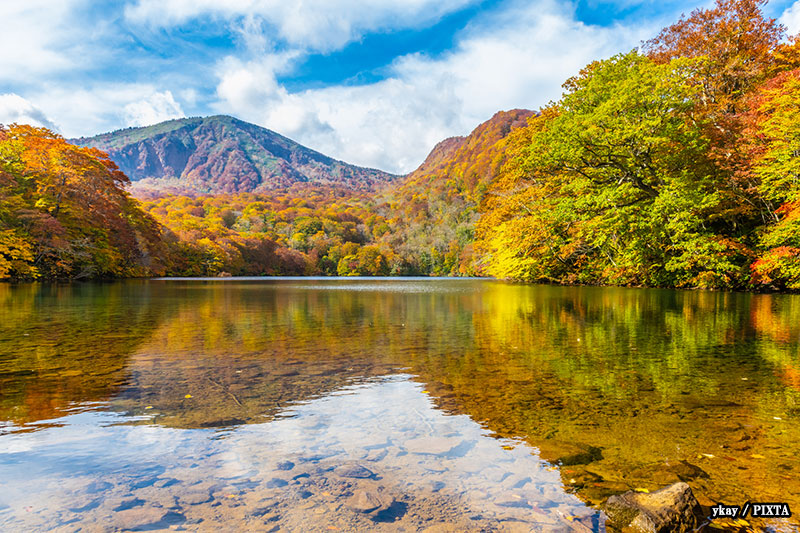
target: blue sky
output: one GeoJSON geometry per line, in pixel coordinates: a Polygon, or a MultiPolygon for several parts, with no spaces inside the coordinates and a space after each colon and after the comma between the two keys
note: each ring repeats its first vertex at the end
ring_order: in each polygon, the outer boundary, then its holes
{"type": "MultiPolygon", "coordinates": [[[[268,127],[322,152],[345,161],[401,173],[414,169],[438,140],[467,133],[498,110],[522,107],[535,109],[560,96],[562,82],[592,60],[627,51],[692,9],[711,5],[683,0],[644,1],[462,0],[180,0],[3,0],[0,4],[0,47],[0,123],[25,122],[46,125],[69,137],[91,135],[128,126],[147,125],[171,118],[224,113],[268,127]]],[[[765,9],[769,15],[781,19],[794,34],[800,29],[800,6],[789,0],[772,0],[765,9]]]]}

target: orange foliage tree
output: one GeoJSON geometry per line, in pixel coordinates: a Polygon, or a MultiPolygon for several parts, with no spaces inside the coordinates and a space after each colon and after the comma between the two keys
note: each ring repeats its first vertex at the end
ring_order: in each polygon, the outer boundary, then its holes
{"type": "Polygon", "coordinates": [[[166,250],[161,241],[160,226],[140,209],[137,201],[131,198],[124,188],[127,178],[103,152],[70,144],[64,138],[45,129],[22,125],[12,125],[7,128],[0,127],[0,188],[2,192],[0,214],[0,278],[24,279],[28,278],[67,279],[145,275],[164,272],[166,250]]]}

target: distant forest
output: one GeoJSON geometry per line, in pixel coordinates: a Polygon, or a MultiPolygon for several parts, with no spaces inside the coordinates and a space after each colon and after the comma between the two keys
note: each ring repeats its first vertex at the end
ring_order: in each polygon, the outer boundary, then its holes
{"type": "Polygon", "coordinates": [[[173,195],[137,200],[126,191],[130,181],[102,151],[75,146],[48,130],[20,125],[0,126],[0,280],[68,280],[162,275],[218,276],[223,275],[481,275],[528,282],[752,290],[800,290],[800,40],[763,14],[761,0],[718,0],[714,8],[695,10],[635,50],[591,63],[564,84],[563,97],[535,112],[520,110],[499,113],[466,137],[443,140],[417,171],[370,190],[299,183],[269,192],[197,196],[173,195]]]}

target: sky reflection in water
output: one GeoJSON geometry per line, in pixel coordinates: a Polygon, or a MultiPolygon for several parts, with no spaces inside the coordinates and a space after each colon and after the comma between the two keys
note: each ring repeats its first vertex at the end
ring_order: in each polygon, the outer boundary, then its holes
{"type": "Polygon", "coordinates": [[[51,529],[57,526],[87,524],[109,529],[128,526],[155,527],[181,523],[210,529],[228,524],[268,525],[274,519],[292,530],[326,529],[327,525],[352,530],[401,524],[413,530],[445,520],[465,528],[503,527],[504,523],[527,524],[531,527],[553,526],[581,518],[590,525],[599,523],[597,514],[576,496],[565,492],[558,470],[537,457],[536,451],[521,442],[496,439],[465,415],[447,415],[436,409],[420,385],[402,374],[340,389],[322,398],[295,405],[283,417],[267,423],[246,425],[232,430],[179,430],[151,425],[128,425],[123,416],[100,412],[86,412],[51,421],[59,425],[31,433],[6,434],[0,457],[0,476],[12,481],[3,496],[0,526],[5,530],[51,529]],[[358,491],[367,491],[382,499],[377,513],[356,512],[347,502],[358,491]],[[359,468],[353,478],[348,468],[359,468]]]}

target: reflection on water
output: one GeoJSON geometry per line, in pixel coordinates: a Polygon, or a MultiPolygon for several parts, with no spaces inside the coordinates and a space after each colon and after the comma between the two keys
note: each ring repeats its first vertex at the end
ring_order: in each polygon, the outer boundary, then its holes
{"type": "Polygon", "coordinates": [[[251,529],[279,524],[292,532],[337,529],[351,531],[392,526],[414,531],[443,521],[456,530],[499,529],[510,523],[535,527],[581,524],[597,528],[599,515],[574,496],[565,492],[557,470],[536,457],[528,446],[487,438],[487,432],[464,415],[448,416],[435,409],[421,386],[402,376],[343,388],[323,398],[295,405],[283,419],[224,432],[121,425],[119,416],[86,413],[64,417],[57,428],[44,429],[33,438],[22,434],[7,438],[4,478],[18,480],[4,497],[11,512],[4,527],[22,530],[43,529],[80,522],[108,529],[134,527],[150,528],[182,523],[212,529],[235,523],[251,529]]]}
{"type": "Polygon", "coordinates": [[[523,530],[550,528],[583,531],[604,529],[604,515],[596,510],[609,495],[636,488],[652,490],[679,480],[689,482],[702,504],[783,501],[800,510],[800,423],[800,297],[648,290],[522,286],[478,280],[292,280],[160,281],[71,286],[0,286],[0,474],[14,489],[0,493],[0,531],[98,524],[99,529],[183,526],[211,530],[222,521],[263,530],[400,529],[412,531],[444,522],[454,529],[523,530]]]}

